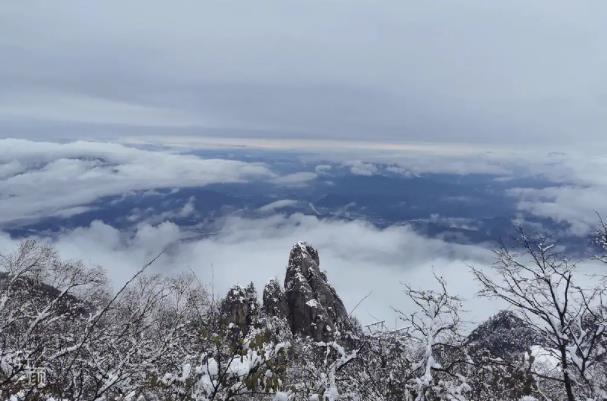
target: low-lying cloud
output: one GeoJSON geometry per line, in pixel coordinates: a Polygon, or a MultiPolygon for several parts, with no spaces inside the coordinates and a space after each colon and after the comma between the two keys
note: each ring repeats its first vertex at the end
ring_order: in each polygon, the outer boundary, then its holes
{"type": "Polygon", "coordinates": [[[597,222],[597,213],[603,215],[607,212],[604,201],[607,197],[607,157],[603,155],[585,154],[571,155],[559,154],[551,157],[545,163],[533,165],[531,170],[551,181],[554,185],[541,188],[516,188],[511,190],[510,194],[516,197],[519,209],[537,216],[549,218],[557,222],[565,222],[570,226],[569,230],[571,234],[581,236],[586,235],[596,228],[597,222]]]}
{"type": "Polygon", "coordinates": [[[0,139],[0,224],[21,219],[32,219],[46,216],[75,214],[82,211],[82,206],[106,196],[119,195],[133,191],[172,187],[202,186],[213,183],[238,182],[263,179],[280,179],[266,165],[232,160],[214,159],[204,159],[196,156],[157,150],[144,150],[113,143],[87,142],[82,141],[67,143],[37,142],[14,139],[0,139]]]}
{"type": "MultiPolygon", "coordinates": [[[[89,226],[66,232],[51,240],[64,258],[80,259],[90,265],[101,265],[107,270],[114,283],[123,282],[141,266],[166,247],[168,251],[152,267],[154,271],[172,274],[184,271],[194,271],[203,282],[221,297],[231,285],[254,282],[260,291],[272,276],[283,280],[290,248],[296,241],[307,240],[320,251],[321,266],[349,309],[367,294],[372,293],[357,309],[355,315],[362,321],[367,323],[380,319],[394,325],[394,314],[391,307],[399,307],[409,311],[410,306],[403,295],[401,282],[424,288],[434,287],[433,272],[445,276],[451,290],[469,301],[474,298],[476,289],[468,269],[470,265],[482,266],[491,263],[491,252],[481,246],[459,245],[436,239],[428,239],[403,226],[380,229],[362,221],[341,221],[321,220],[316,217],[296,214],[290,216],[274,215],[261,219],[230,217],[220,223],[214,235],[205,238],[189,239],[192,235],[169,221],[154,226],[143,223],[132,233],[122,232],[100,221],[95,221],[89,226]]],[[[481,319],[493,312],[487,306],[466,302],[472,319],[481,319]]],[[[0,252],[5,252],[16,246],[17,240],[0,234],[0,252]]]]}
{"type": "MultiPolygon", "coordinates": [[[[297,143],[299,151],[291,156],[309,162],[318,162],[314,171],[295,171],[281,176],[265,163],[218,159],[205,159],[187,152],[203,148],[197,140],[178,147],[178,140],[167,147],[141,140],[138,147],[114,143],[76,141],[67,143],[43,142],[15,139],[0,139],[0,224],[51,216],[63,217],[82,213],[95,201],[103,197],[160,188],[198,187],[214,183],[246,182],[261,180],[277,185],[295,187],[308,185],[317,179],[324,178],[339,166],[346,167],[351,174],[366,175],[398,174],[406,176],[429,174],[494,174],[498,180],[532,179],[530,186],[521,181],[503,195],[512,197],[522,212],[569,225],[569,235],[587,235],[596,225],[596,212],[605,213],[603,200],[607,197],[607,158],[598,153],[555,153],[515,152],[509,148],[495,153],[486,149],[439,145],[393,146],[388,144],[365,149],[355,143],[344,143],[341,151],[336,147],[315,147],[314,141],[297,143]],[[540,187],[532,183],[537,177],[544,181],[540,187]]],[[[296,145],[268,140],[243,142],[250,149],[296,145]]],[[[229,144],[214,143],[206,146],[229,148],[229,144]]]]}

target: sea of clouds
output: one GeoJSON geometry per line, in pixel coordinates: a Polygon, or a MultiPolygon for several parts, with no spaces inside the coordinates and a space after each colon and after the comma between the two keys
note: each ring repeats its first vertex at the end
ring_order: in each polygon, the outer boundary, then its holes
{"type": "MultiPolygon", "coordinates": [[[[316,216],[280,214],[280,206],[295,200],[284,200],[266,207],[264,217],[254,218],[227,216],[216,223],[213,234],[203,238],[175,224],[169,216],[158,224],[141,223],[128,231],[121,231],[101,221],[94,221],[90,225],[60,232],[52,237],[31,236],[53,243],[64,258],[84,260],[87,264],[104,266],[114,283],[123,282],[147,261],[166,248],[165,254],[151,267],[153,271],[168,274],[192,271],[211,289],[221,296],[231,285],[254,282],[259,290],[272,277],[283,279],[290,247],[297,241],[306,240],[320,250],[321,265],[349,308],[353,308],[366,294],[371,294],[354,312],[365,323],[381,320],[393,321],[395,315],[391,307],[410,309],[402,291],[402,284],[406,283],[419,287],[433,287],[433,274],[445,275],[451,291],[465,299],[470,319],[478,321],[495,310],[488,301],[478,302],[475,296],[477,289],[470,273],[470,267],[490,266],[494,259],[490,247],[482,245],[462,245],[425,237],[406,226],[395,226],[381,229],[361,220],[347,221],[320,219],[316,216]]],[[[176,188],[226,182],[271,181],[278,185],[305,185],[323,174],[324,168],[281,175],[266,164],[220,159],[206,159],[171,148],[132,147],[117,143],[89,142],[40,142],[2,138],[0,148],[0,228],[49,216],[76,214],[86,210],[88,204],[103,197],[159,188],[176,188]]],[[[586,234],[596,223],[595,210],[599,211],[607,194],[607,179],[603,174],[607,161],[599,157],[576,158],[561,154],[544,155],[529,163],[528,175],[540,175],[556,184],[545,188],[515,188],[510,195],[517,197],[519,208],[541,216],[569,222],[574,233],[586,234]]],[[[478,173],[479,160],[491,167],[493,175],[499,169],[501,179],[512,179],[522,163],[522,158],[493,157],[485,152],[478,156],[417,152],[376,155],[358,152],[355,159],[345,160],[343,154],[335,154],[335,159],[352,168],[354,173],[369,175],[378,174],[377,163],[396,163],[404,174],[421,174],[457,163],[460,174],[478,173]],[[470,171],[466,170],[466,156],[470,159],[470,171]]],[[[0,230],[0,253],[11,252],[20,240],[0,230]]]]}

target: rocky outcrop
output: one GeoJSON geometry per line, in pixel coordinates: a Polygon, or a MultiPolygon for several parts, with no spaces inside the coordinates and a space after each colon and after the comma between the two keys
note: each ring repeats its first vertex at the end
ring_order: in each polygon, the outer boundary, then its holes
{"type": "Polygon", "coordinates": [[[343,303],[332,286],[328,282],[326,274],[319,269],[319,256],[317,251],[305,242],[299,242],[291,249],[283,290],[277,280],[273,279],[265,286],[263,293],[263,302],[260,316],[256,293],[252,284],[246,288],[238,286],[233,287],[222,302],[221,310],[224,321],[244,333],[248,332],[251,326],[261,318],[267,317],[276,318],[288,325],[292,334],[297,335],[308,336],[318,341],[331,340],[340,334],[344,334],[353,327],[343,303]]]}
{"type": "Polygon", "coordinates": [[[281,287],[280,283],[275,279],[271,279],[266,285],[263,292],[263,310],[266,315],[273,316],[283,319],[287,318],[289,313],[287,304],[285,294],[281,287]]]}
{"type": "Polygon", "coordinates": [[[472,352],[483,351],[489,351],[492,355],[503,358],[528,351],[531,346],[542,344],[543,342],[539,335],[523,320],[510,311],[501,311],[493,316],[473,330],[468,337],[469,344],[472,352]]]}
{"type": "Polygon", "coordinates": [[[252,283],[245,288],[237,285],[230,289],[221,304],[221,312],[224,320],[238,327],[243,332],[247,332],[256,320],[259,313],[259,306],[256,291],[252,283]]]}
{"type": "Polygon", "coordinates": [[[334,337],[337,332],[351,329],[351,323],[343,303],[332,286],[328,283],[326,275],[318,269],[320,262],[318,252],[305,242],[298,242],[291,250],[285,280],[285,297],[288,310],[288,320],[293,333],[311,337],[317,340],[326,340],[334,337]]]}

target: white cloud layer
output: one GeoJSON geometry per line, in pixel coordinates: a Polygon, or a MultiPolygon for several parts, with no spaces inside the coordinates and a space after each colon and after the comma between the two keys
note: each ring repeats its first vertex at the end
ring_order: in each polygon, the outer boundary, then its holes
{"type": "Polygon", "coordinates": [[[14,139],[0,139],[0,223],[52,215],[63,215],[83,210],[76,208],[105,196],[118,195],[132,191],[171,187],[202,186],[213,183],[279,178],[263,164],[219,159],[205,159],[195,156],[155,150],[142,150],[113,143],[85,142],[81,141],[68,143],[37,142],[14,139]]]}
{"type": "Polygon", "coordinates": [[[305,185],[309,182],[317,178],[317,174],[310,172],[298,172],[275,178],[273,181],[276,184],[286,186],[300,186],[305,185]]]}
{"type": "MultiPolygon", "coordinates": [[[[34,219],[44,216],[67,216],[84,212],[87,204],[104,196],[125,194],[132,191],[171,187],[202,186],[213,183],[265,180],[281,186],[303,186],[327,174],[331,168],[330,164],[318,164],[315,172],[302,171],[279,176],[263,164],[221,159],[205,159],[183,152],[187,150],[236,146],[230,142],[202,142],[190,138],[193,142],[151,142],[140,140],[138,148],[117,143],[87,142],[82,141],[66,143],[33,141],[16,139],[0,139],[0,224],[22,219],[34,219]],[[159,151],[158,144],[171,145],[159,151]]],[[[511,189],[507,194],[513,197],[520,210],[534,215],[568,223],[573,235],[586,235],[596,226],[596,212],[607,214],[604,203],[607,193],[607,157],[599,152],[561,153],[522,151],[506,148],[494,152],[485,148],[442,145],[404,145],[376,144],[368,149],[356,142],[328,143],[313,141],[244,141],[243,145],[251,148],[289,150],[299,149],[292,157],[300,157],[305,161],[329,161],[348,167],[352,174],[374,175],[386,172],[410,176],[430,173],[447,174],[495,174],[506,180],[523,177],[540,177],[551,184],[545,188],[523,187],[511,189]]]]}
{"type": "Polygon", "coordinates": [[[294,206],[298,204],[298,200],[288,199],[281,199],[283,200],[278,200],[265,205],[259,208],[258,209],[259,212],[268,213],[277,211],[277,210],[285,208],[294,206]]]}
{"type": "Polygon", "coordinates": [[[518,199],[518,208],[537,216],[546,217],[558,222],[567,222],[570,226],[570,232],[575,235],[586,235],[596,228],[598,222],[596,212],[603,216],[607,216],[607,207],[605,201],[607,197],[607,156],[591,154],[572,155],[558,154],[549,159],[543,164],[533,166],[534,170],[558,185],[541,188],[515,188],[509,192],[518,199]]]}
{"type": "MultiPolygon", "coordinates": [[[[401,282],[425,288],[434,286],[432,272],[446,276],[451,291],[465,298],[472,319],[482,319],[494,311],[486,305],[472,302],[476,289],[468,270],[469,265],[483,266],[491,262],[491,253],[482,247],[451,244],[437,239],[429,239],[419,235],[406,227],[394,227],[380,229],[361,221],[329,221],[299,214],[289,216],[275,215],[262,219],[231,217],[222,222],[212,237],[194,240],[183,240],[191,235],[169,221],[156,226],[140,225],[134,234],[127,234],[98,221],[92,223],[89,227],[79,228],[61,235],[53,241],[62,257],[80,259],[91,265],[100,265],[106,268],[115,283],[124,281],[137,269],[168,245],[168,252],[153,266],[153,270],[169,274],[189,270],[196,272],[202,281],[210,286],[213,282],[217,295],[223,295],[232,284],[254,281],[260,292],[267,280],[273,277],[283,280],[290,248],[296,241],[307,240],[320,251],[321,269],[327,271],[330,280],[350,310],[366,293],[373,292],[355,313],[364,323],[385,318],[391,326],[395,322],[391,306],[409,310],[410,306],[403,295],[401,282]]],[[[16,246],[16,240],[0,234],[0,253],[16,246]]]]}

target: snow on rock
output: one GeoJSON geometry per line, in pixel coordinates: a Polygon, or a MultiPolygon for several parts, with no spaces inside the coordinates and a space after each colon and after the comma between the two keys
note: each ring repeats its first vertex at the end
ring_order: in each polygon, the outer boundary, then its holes
{"type": "Polygon", "coordinates": [[[274,401],[289,401],[290,399],[290,394],[286,392],[282,392],[278,391],[274,396],[274,401]]]}
{"type": "Polygon", "coordinates": [[[251,283],[246,289],[237,285],[230,289],[222,302],[221,311],[224,317],[231,327],[236,326],[243,332],[247,332],[258,314],[259,308],[256,291],[254,287],[251,283]]]}
{"type": "Polygon", "coordinates": [[[280,283],[275,279],[271,279],[264,288],[263,293],[263,310],[268,315],[286,319],[288,315],[288,307],[283,289],[281,287],[280,283]]]}
{"type": "Polygon", "coordinates": [[[289,257],[289,261],[285,278],[285,295],[288,308],[288,320],[293,333],[312,337],[316,340],[325,340],[331,338],[335,332],[344,329],[346,330],[352,326],[343,303],[332,286],[328,282],[326,274],[320,271],[319,266],[320,262],[317,250],[305,242],[298,242],[292,247],[289,257]]]}
{"type": "Polygon", "coordinates": [[[558,354],[556,350],[542,347],[542,346],[535,345],[530,347],[530,352],[534,362],[534,367],[540,371],[547,373],[550,373],[558,370],[560,365],[558,354]]]}
{"type": "Polygon", "coordinates": [[[307,300],[306,305],[307,305],[313,308],[315,308],[319,306],[319,302],[314,299],[312,299],[308,301],[307,300]]]}

